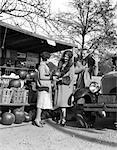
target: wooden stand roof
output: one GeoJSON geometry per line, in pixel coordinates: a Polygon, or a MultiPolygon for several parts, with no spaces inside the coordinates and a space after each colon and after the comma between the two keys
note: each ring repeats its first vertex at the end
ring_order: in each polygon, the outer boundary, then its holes
{"type": "Polygon", "coordinates": [[[18,50],[16,51],[27,52],[27,51],[30,52],[41,53],[43,51],[48,51],[52,53],[55,52],[67,49],[70,49],[77,46],[73,44],[62,42],[63,41],[54,40],[50,38],[33,33],[26,30],[24,30],[18,27],[5,23],[1,21],[0,22],[0,32],[1,42],[0,47],[4,47],[5,49],[18,50]],[[47,40],[50,40],[55,41],[56,45],[54,46],[48,44],[47,40]],[[5,34],[6,31],[6,36],[5,34]]]}

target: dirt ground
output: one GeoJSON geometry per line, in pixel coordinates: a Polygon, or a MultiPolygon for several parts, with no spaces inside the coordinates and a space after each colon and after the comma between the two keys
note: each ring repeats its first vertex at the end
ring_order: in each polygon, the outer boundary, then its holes
{"type": "Polygon", "coordinates": [[[39,128],[35,126],[32,125],[31,122],[27,123],[18,124],[14,124],[10,126],[0,125],[0,150],[95,150],[117,150],[117,131],[113,129],[110,128],[110,129],[105,126],[102,127],[104,128],[96,129],[97,128],[89,129],[79,128],[73,127],[73,121],[71,127],[69,123],[69,125],[65,127],[61,127],[61,126],[56,124],[50,119],[48,120],[47,120],[45,125],[43,128],[39,128]]]}

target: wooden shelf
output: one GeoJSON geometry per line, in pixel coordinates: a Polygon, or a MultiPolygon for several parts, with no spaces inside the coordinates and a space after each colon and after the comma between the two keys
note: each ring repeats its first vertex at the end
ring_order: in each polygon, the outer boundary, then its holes
{"type": "Polygon", "coordinates": [[[4,103],[0,103],[0,106],[30,106],[30,104],[22,103],[18,103],[20,104],[16,103],[10,103],[8,104],[4,103]]]}
{"type": "Polygon", "coordinates": [[[7,69],[11,69],[22,70],[33,70],[35,69],[26,68],[14,67],[1,66],[0,65],[1,70],[3,68],[7,69]]]}
{"type": "Polygon", "coordinates": [[[10,103],[8,104],[4,103],[0,103],[0,106],[26,106],[37,105],[34,103],[29,103],[31,104],[27,103],[10,103]]]}

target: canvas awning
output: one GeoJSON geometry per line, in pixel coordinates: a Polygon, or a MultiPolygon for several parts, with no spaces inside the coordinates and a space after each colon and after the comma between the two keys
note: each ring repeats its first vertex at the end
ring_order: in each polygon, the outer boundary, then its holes
{"type": "Polygon", "coordinates": [[[7,49],[20,51],[21,52],[30,52],[41,53],[43,51],[48,51],[52,53],[55,52],[67,49],[70,49],[74,47],[78,47],[76,45],[60,41],[56,40],[54,40],[50,38],[33,33],[26,30],[24,30],[18,27],[5,23],[1,21],[0,22],[0,36],[1,38],[0,47],[7,49]]]}

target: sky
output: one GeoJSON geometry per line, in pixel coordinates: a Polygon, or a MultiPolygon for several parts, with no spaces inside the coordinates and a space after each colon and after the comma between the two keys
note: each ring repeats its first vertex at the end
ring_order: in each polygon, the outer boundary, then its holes
{"type": "MultiPolygon", "coordinates": [[[[66,7],[68,2],[71,0],[51,0],[53,7],[53,9],[57,10],[55,9],[62,9],[66,7]],[[61,7],[62,8],[60,8],[60,7],[61,7]]],[[[117,1],[117,0],[110,0],[113,1],[111,2],[115,4],[117,1]]]]}
{"type": "MultiPolygon", "coordinates": [[[[52,11],[53,13],[57,13],[61,11],[67,11],[68,10],[68,5],[69,5],[69,3],[71,0],[51,0],[51,7],[52,7],[52,11]]],[[[115,5],[117,3],[117,0],[110,0],[112,2],[112,5],[115,5]]],[[[115,24],[117,24],[116,18],[114,21],[115,24]]],[[[117,15],[117,11],[116,11],[116,15],[117,15]]],[[[100,1],[101,1],[101,0],[100,1]]],[[[102,0],[103,1],[103,0],[102,0]]]]}
{"type": "MultiPolygon", "coordinates": [[[[68,9],[69,2],[73,0],[51,0],[51,5],[52,13],[54,14],[55,13],[59,13],[60,11],[64,12],[62,11],[67,11],[68,9]]],[[[0,19],[1,19],[6,22],[9,23],[9,19],[7,20],[5,19],[10,17],[6,15],[4,15],[4,16],[5,20],[3,20],[2,16],[0,19]]],[[[25,29],[29,28],[27,29],[30,31],[32,31],[31,27],[30,29],[29,27],[25,22],[25,26],[22,27],[25,29]]],[[[114,5],[117,1],[117,0],[111,0],[114,5]]],[[[39,22],[43,24],[43,20],[39,20],[41,21],[39,22]]],[[[19,25],[22,25],[22,21],[21,21],[19,25]]],[[[13,24],[10,20],[10,23],[14,25],[14,21],[13,24]]],[[[43,34],[43,31],[41,31],[41,34],[43,34]]],[[[115,23],[117,23],[116,21],[115,19],[115,23]]],[[[36,30],[37,32],[37,29],[33,29],[36,30]]],[[[38,30],[40,31],[39,28],[38,30]]]]}
{"type": "Polygon", "coordinates": [[[52,8],[54,13],[55,12],[63,11],[67,10],[68,6],[67,6],[69,1],[71,0],[51,0],[52,8]]]}
{"type": "MultiPolygon", "coordinates": [[[[58,12],[56,11],[60,12],[58,11],[63,11],[67,10],[68,6],[67,7],[69,1],[70,3],[70,0],[51,0],[53,12],[58,12]]],[[[113,4],[117,3],[117,0],[111,0],[112,4],[113,4]]]]}
{"type": "MultiPolygon", "coordinates": [[[[70,0],[51,0],[52,4],[53,13],[54,11],[56,13],[62,11],[66,11],[68,7],[68,2],[69,4],[70,0]]],[[[117,0],[109,0],[111,1],[114,6],[116,2],[117,4],[117,0]]],[[[116,19],[115,22],[116,23],[117,23],[116,19]]],[[[116,13],[117,15],[117,10],[116,13]]]]}

